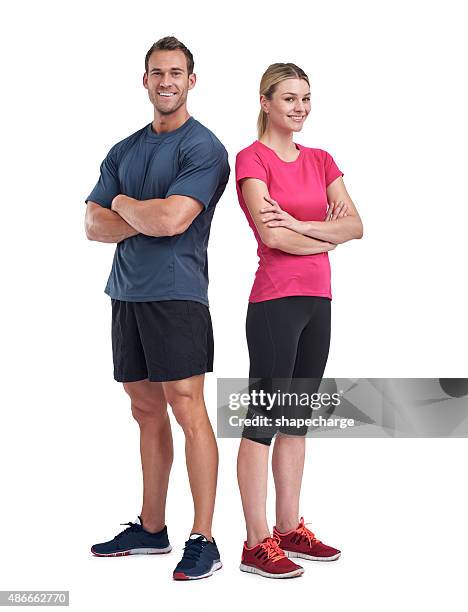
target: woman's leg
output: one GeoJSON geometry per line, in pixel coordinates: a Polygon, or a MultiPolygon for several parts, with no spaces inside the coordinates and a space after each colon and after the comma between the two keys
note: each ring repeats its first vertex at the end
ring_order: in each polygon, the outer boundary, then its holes
{"type": "MultiPolygon", "coordinates": [[[[260,390],[272,391],[272,378],[290,378],[293,373],[300,333],[307,321],[300,318],[292,309],[297,300],[293,298],[284,298],[249,305],[247,316],[246,329],[250,360],[250,379],[261,379],[254,386],[260,390]]],[[[248,547],[252,547],[270,535],[266,514],[266,504],[269,448],[276,428],[245,427],[240,445],[237,464],[238,480],[246,522],[248,547]]],[[[249,408],[249,417],[255,416],[255,412],[249,408]]]]}
{"type": "Polygon", "coordinates": [[[268,470],[269,445],[259,443],[246,438],[242,438],[239,449],[237,465],[238,482],[242,501],[247,533],[247,545],[251,548],[271,535],[266,516],[266,505],[268,470]]]}
{"type": "Polygon", "coordinates": [[[296,528],[299,522],[299,505],[305,455],[305,436],[289,436],[278,433],[275,440],[272,458],[272,465],[276,494],[276,528],[283,533],[296,528]]]}
{"type": "MultiPolygon", "coordinates": [[[[318,391],[328,357],[330,341],[330,301],[324,298],[316,297],[303,297],[303,305],[309,313],[310,320],[300,336],[293,378],[292,390],[298,393],[306,393],[310,396],[318,391]]],[[[276,493],[276,528],[283,533],[296,528],[299,522],[299,503],[305,455],[305,435],[295,436],[280,432],[276,438],[273,451],[272,464],[276,493]]]]}

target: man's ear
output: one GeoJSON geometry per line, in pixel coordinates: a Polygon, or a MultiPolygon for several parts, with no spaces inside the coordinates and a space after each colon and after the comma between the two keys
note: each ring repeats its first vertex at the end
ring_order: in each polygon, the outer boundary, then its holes
{"type": "Polygon", "coordinates": [[[146,70],[143,76],[143,86],[146,88],[144,89],[148,89],[148,76],[146,72],[146,70]]]}
{"type": "Polygon", "coordinates": [[[196,82],[196,75],[197,74],[194,73],[190,74],[188,78],[189,78],[189,89],[191,89],[195,86],[196,82]]]}

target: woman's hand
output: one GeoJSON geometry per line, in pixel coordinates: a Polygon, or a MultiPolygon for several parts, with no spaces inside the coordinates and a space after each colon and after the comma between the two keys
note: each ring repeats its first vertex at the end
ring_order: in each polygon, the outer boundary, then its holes
{"type": "Polygon", "coordinates": [[[324,221],[330,221],[347,216],[348,209],[348,205],[342,201],[337,202],[333,201],[329,203],[329,207],[324,221]]]}
{"type": "Polygon", "coordinates": [[[301,234],[301,229],[302,223],[286,212],[282,210],[278,203],[274,200],[268,197],[264,196],[264,199],[271,205],[263,207],[260,211],[262,215],[261,221],[269,227],[284,227],[301,234]]]}

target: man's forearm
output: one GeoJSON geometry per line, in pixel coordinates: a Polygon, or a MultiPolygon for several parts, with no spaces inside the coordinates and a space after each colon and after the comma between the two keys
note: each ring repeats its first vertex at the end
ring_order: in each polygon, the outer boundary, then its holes
{"type": "Polygon", "coordinates": [[[306,221],[301,224],[300,234],[313,238],[326,241],[335,244],[340,244],[353,239],[361,238],[363,230],[360,218],[354,215],[350,215],[336,220],[320,222],[316,221],[306,221]]]}
{"type": "Polygon", "coordinates": [[[170,213],[170,207],[165,199],[138,200],[121,194],[114,198],[112,205],[112,210],[116,212],[130,225],[143,234],[150,236],[170,236],[173,232],[172,221],[170,213]]]}
{"type": "Polygon", "coordinates": [[[93,212],[93,214],[86,221],[86,234],[88,239],[105,243],[117,243],[130,237],[137,235],[139,231],[130,225],[118,214],[107,208],[101,207],[93,212]]]}
{"type": "Polygon", "coordinates": [[[271,248],[278,249],[290,254],[301,255],[311,255],[331,251],[337,246],[329,242],[320,240],[306,236],[285,228],[269,228],[266,244],[271,248]]]}

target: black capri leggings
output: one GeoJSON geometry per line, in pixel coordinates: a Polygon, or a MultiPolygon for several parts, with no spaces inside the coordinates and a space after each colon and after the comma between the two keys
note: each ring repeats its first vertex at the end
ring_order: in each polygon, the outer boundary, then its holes
{"type": "MultiPolygon", "coordinates": [[[[274,392],[278,390],[313,393],[318,391],[328,357],[330,341],[330,320],[331,302],[329,298],[314,296],[292,296],[254,303],[249,303],[246,322],[246,331],[250,360],[249,380],[251,390],[274,392]],[[285,381],[289,381],[289,389],[285,388],[285,381]]],[[[244,427],[242,436],[262,444],[269,445],[277,431],[293,435],[305,435],[307,428],[300,430],[279,426],[257,426],[251,425],[244,427]]],[[[245,417],[251,419],[255,416],[274,416],[280,414],[286,414],[285,409],[269,411],[265,409],[251,404],[245,417]]],[[[294,415],[309,418],[312,410],[308,407],[300,408],[300,416],[296,406],[294,415]]]]}

